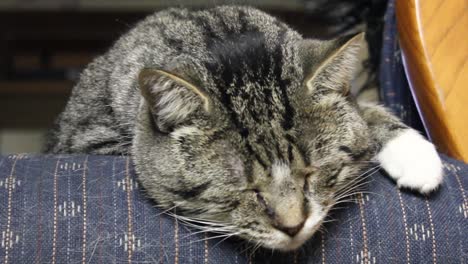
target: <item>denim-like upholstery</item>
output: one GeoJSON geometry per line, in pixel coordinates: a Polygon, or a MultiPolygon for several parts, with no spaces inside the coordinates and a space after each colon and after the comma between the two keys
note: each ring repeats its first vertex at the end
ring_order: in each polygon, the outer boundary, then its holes
{"type": "Polygon", "coordinates": [[[384,26],[382,35],[382,46],[379,71],[379,79],[380,97],[384,105],[390,109],[397,116],[402,119],[404,123],[418,130],[424,134],[425,132],[421,119],[413,98],[408,81],[406,77],[400,48],[395,15],[395,0],[389,0],[384,19],[384,26]]]}
{"type": "Polygon", "coordinates": [[[380,173],[374,174],[365,194],[357,195],[357,203],[345,204],[343,209],[334,210],[329,219],[337,220],[328,224],[305,247],[295,252],[285,254],[262,249],[253,254],[241,240],[232,239],[226,240],[211,238],[216,235],[199,233],[156,208],[154,203],[145,197],[136,180],[132,165],[128,157],[90,156],[41,156],[14,155],[0,158],[0,262],[5,263],[221,263],[452,263],[466,262],[468,246],[468,203],[467,199],[468,165],[444,157],[444,165],[447,176],[441,189],[429,198],[397,189],[392,181],[380,173]]]}

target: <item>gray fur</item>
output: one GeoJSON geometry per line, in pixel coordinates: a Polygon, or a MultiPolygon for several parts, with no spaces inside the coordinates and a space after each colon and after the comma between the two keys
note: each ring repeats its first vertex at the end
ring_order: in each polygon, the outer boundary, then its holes
{"type": "Polygon", "coordinates": [[[94,60],[82,74],[64,111],[59,118],[48,147],[51,153],[131,154],[141,182],[150,196],[163,208],[175,207],[176,212],[195,223],[201,219],[210,223],[213,231],[233,233],[259,243],[263,246],[285,250],[296,248],[312,235],[329,209],[358,179],[371,157],[404,126],[383,108],[372,106],[359,107],[346,92],[360,36],[329,41],[306,40],[282,22],[254,8],[222,6],[207,10],[194,12],[184,9],[171,9],[149,16],[118,40],[108,52],[94,60]],[[318,223],[294,237],[295,229],[302,227],[304,218],[314,214],[318,223]]]}

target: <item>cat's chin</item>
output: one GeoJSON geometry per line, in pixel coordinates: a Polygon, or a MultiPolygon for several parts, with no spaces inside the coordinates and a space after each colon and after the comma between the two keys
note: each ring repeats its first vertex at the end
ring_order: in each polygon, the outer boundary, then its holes
{"type": "Polygon", "coordinates": [[[295,250],[299,248],[310,239],[319,228],[329,209],[322,208],[317,202],[313,202],[313,208],[312,212],[308,217],[303,227],[299,233],[293,237],[291,237],[280,231],[276,230],[272,236],[272,238],[267,241],[262,242],[264,247],[282,251],[290,251],[295,250]]]}

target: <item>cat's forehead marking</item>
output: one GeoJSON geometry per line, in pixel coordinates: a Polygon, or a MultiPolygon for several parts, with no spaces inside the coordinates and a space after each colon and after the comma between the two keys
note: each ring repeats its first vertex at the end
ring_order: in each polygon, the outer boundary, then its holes
{"type": "Polygon", "coordinates": [[[291,171],[289,165],[281,161],[275,161],[272,165],[271,169],[271,173],[274,180],[277,181],[282,181],[290,177],[291,171]]]}

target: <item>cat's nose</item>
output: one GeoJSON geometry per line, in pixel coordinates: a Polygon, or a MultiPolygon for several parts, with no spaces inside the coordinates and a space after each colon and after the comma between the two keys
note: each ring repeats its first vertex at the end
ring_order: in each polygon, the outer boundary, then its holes
{"type": "Polygon", "coordinates": [[[305,218],[302,222],[294,226],[285,226],[280,223],[275,223],[275,227],[279,230],[282,231],[292,237],[294,237],[303,227],[305,222],[305,218]]]}

